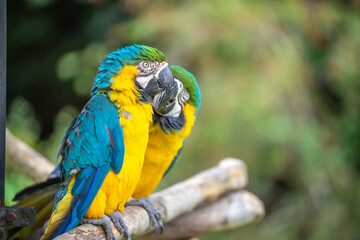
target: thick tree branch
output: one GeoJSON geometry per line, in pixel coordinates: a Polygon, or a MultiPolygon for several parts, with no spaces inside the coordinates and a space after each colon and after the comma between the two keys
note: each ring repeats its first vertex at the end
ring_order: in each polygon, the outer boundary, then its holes
{"type": "Polygon", "coordinates": [[[6,131],[6,163],[13,168],[18,171],[35,181],[42,181],[47,179],[49,175],[54,169],[55,165],[49,161],[42,155],[14,136],[11,133],[7,128],[6,131]]]}
{"type": "Polygon", "coordinates": [[[238,227],[261,220],[264,215],[264,207],[261,201],[256,196],[249,192],[244,190],[243,190],[229,194],[223,197],[221,197],[215,201],[199,207],[189,214],[183,215],[166,224],[164,233],[159,236],[155,236],[150,233],[138,239],[146,240],[185,239],[196,236],[203,235],[207,233],[238,227]]]}
{"type": "MultiPolygon", "coordinates": [[[[184,181],[151,196],[152,201],[162,214],[164,222],[168,222],[182,214],[193,211],[195,207],[205,202],[213,201],[223,194],[242,189],[247,183],[247,172],[245,164],[240,160],[230,158],[221,161],[219,165],[196,175],[188,180],[184,181]]],[[[129,233],[134,237],[140,236],[154,229],[150,222],[147,212],[143,209],[139,207],[126,207],[123,216],[124,220],[128,227],[129,233]]],[[[104,239],[105,235],[102,229],[93,225],[85,224],[74,229],[56,238],[56,240],[85,239],[104,239]]],[[[123,239],[123,236],[113,227],[113,231],[116,239],[123,239]]]]}
{"type": "MultiPolygon", "coordinates": [[[[193,236],[244,225],[258,220],[262,218],[264,214],[264,208],[262,202],[254,195],[246,191],[240,191],[247,183],[247,172],[245,164],[242,161],[234,159],[225,159],[217,166],[201,173],[187,180],[151,196],[155,206],[162,212],[164,223],[168,222],[165,227],[165,231],[163,235],[154,237],[150,234],[141,236],[155,229],[151,225],[147,212],[143,209],[138,207],[126,207],[123,215],[125,222],[129,228],[130,234],[134,237],[142,236],[141,239],[189,239],[193,236]]],[[[40,181],[45,180],[54,168],[56,166],[33,149],[15,137],[7,130],[6,134],[7,140],[6,150],[7,154],[7,163],[14,168],[25,175],[36,181],[40,181]]],[[[82,239],[103,239],[105,236],[102,228],[87,224],[78,227],[67,233],[55,238],[59,240],[82,239]]],[[[124,239],[115,228],[113,229],[116,239],[124,239]]]]}

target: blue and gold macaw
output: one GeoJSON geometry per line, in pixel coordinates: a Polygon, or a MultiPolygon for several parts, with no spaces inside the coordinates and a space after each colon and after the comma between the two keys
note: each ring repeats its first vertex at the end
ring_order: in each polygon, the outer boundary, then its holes
{"type": "MultiPolygon", "coordinates": [[[[152,193],[161,180],[175,164],[184,146],[186,138],[188,137],[194,124],[200,105],[200,91],[195,78],[190,72],[179,66],[171,66],[170,68],[173,73],[176,82],[178,86],[177,90],[177,94],[175,98],[171,98],[163,93],[155,96],[153,105],[156,112],[154,115],[154,123],[150,128],[149,142],[146,150],[144,164],[142,170],[140,181],[135,190],[132,197],[136,199],[147,197],[152,193]],[[171,102],[174,102],[173,106],[169,107],[171,102]]],[[[131,201],[125,205],[133,205],[131,201]]]]}
{"type": "MultiPolygon", "coordinates": [[[[158,231],[162,226],[161,217],[147,200],[140,202],[151,194],[162,178],[173,166],[178,158],[183,148],[186,138],[189,134],[194,123],[197,112],[200,106],[200,92],[194,76],[184,69],[178,66],[171,66],[170,68],[174,74],[177,87],[171,89],[172,94],[168,94],[162,93],[154,97],[153,105],[156,112],[153,116],[155,122],[150,128],[149,142],[145,154],[145,159],[140,180],[132,196],[134,198],[143,198],[130,201],[127,205],[139,205],[148,208],[149,215],[153,223],[157,223],[156,227],[158,231]],[[151,209],[154,209],[151,215],[151,209]],[[173,92],[175,90],[175,98],[173,92]]],[[[46,182],[35,185],[24,190],[15,197],[16,200],[20,200],[20,205],[35,206],[38,213],[36,224],[33,228],[24,228],[13,236],[22,237],[26,236],[42,225],[48,218],[50,212],[48,208],[52,206],[53,199],[48,197],[58,189],[59,182],[55,179],[51,178],[46,182]]]]}
{"type": "Polygon", "coordinates": [[[155,95],[162,92],[167,96],[172,94],[176,88],[171,70],[168,66],[165,56],[157,49],[139,45],[133,45],[118,50],[108,55],[102,62],[92,88],[92,97],[80,113],[68,127],[58,152],[58,156],[62,158],[59,165],[61,172],[61,186],[56,196],[54,208],[42,240],[51,239],[74,228],[81,222],[104,226],[108,239],[112,239],[111,222],[130,239],[126,226],[121,217],[125,204],[130,198],[136,186],[139,181],[149,134],[149,129],[152,123],[153,110],[151,104],[155,95]]]}

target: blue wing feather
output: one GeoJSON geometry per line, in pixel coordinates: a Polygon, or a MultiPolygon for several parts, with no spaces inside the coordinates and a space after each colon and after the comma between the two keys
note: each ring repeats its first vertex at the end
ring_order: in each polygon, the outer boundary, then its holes
{"type": "MultiPolygon", "coordinates": [[[[76,119],[70,124],[65,134],[58,152],[58,155],[62,157],[59,167],[61,171],[61,176],[63,181],[69,178],[71,170],[78,170],[74,184],[71,190],[71,195],[73,196],[69,213],[56,231],[55,236],[64,233],[77,226],[86,213],[100,188],[106,176],[111,169],[116,173],[119,173],[122,167],[125,149],[123,131],[119,121],[117,110],[113,103],[103,94],[100,93],[93,96],[76,119]]],[[[54,209],[61,203],[61,199],[66,195],[68,186],[65,183],[61,188],[56,197],[54,209]]]]}
{"type": "Polygon", "coordinates": [[[122,167],[125,150],[124,136],[123,131],[120,125],[114,125],[116,126],[112,129],[108,129],[110,140],[110,145],[112,150],[111,163],[112,169],[117,175],[120,171],[122,167]]]}
{"type": "Polygon", "coordinates": [[[80,171],[77,176],[73,187],[71,190],[72,194],[74,197],[71,204],[71,211],[55,234],[54,237],[66,232],[76,227],[80,222],[84,215],[87,211],[101,186],[107,174],[110,170],[110,165],[105,165],[97,169],[91,166],[90,166],[80,171]]]}
{"type": "Polygon", "coordinates": [[[111,163],[113,170],[117,172],[121,169],[124,153],[124,145],[123,134],[116,108],[112,102],[103,94],[96,94],[92,98],[69,128],[62,142],[63,147],[59,149],[58,155],[63,156],[62,161],[60,164],[63,179],[65,179],[69,176],[69,172],[73,169],[84,168],[90,164],[96,167],[99,167],[105,163],[111,163]],[[110,137],[113,140],[110,142],[110,137]]]}

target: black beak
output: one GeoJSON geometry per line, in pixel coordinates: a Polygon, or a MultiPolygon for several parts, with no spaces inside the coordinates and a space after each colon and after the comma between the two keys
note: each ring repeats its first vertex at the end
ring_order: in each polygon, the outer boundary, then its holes
{"type": "Polygon", "coordinates": [[[176,97],[178,94],[179,89],[177,84],[175,81],[174,84],[168,87],[168,91],[165,91],[158,95],[154,98],[154,104],[155,111],[161,115],[165,115],[171,111],[174,107],[176,103],[177,100],[176,97]]]}
{"type": "Polygon", "coordinates": [[[162,69],[159,73],[157,77],[153,77],[148,83],[146,87],[143,91],[149,96],[153,98],[156,95],[164,91],[168,94],[173,91],[175,91],[171,89],[175,86],[176,88],[176,83],[175,83],[173,74],[169,67],[167,65],[166,67],[162,69]]]}
{"type": "Polygon", "coordinates": [[[168,92],[169,95],[175,85],[175,88],[177,85],[174,79],[173,73],[172,72],[169,66],[168,66],[164,68],[163,68],[159,74],[158,77],[158,81],[159,83],[161,88],[168,92]]]}
{"type": "Polygon", "coordinates": [[[150,97],[151,100],[149,101],[152,101],[152,98],[156,95],[165,90],[161,87],[160,88],[160,84],[157,78],[153,77],[148,83],[146,87],[143,91],[146,95],[150,97]]]}
{"type": "Polygon", "coordinates": [[[178,88],[177,84],[174,80],[173,74],[168,65],[159,72],[158,76],[151,79],[144,90],[144,93],[154,100],[152,101],[155,109],[158,113],[162,115],[168,113],[172,109],[175,104],[176,96],[177,96],[178,88]]]}

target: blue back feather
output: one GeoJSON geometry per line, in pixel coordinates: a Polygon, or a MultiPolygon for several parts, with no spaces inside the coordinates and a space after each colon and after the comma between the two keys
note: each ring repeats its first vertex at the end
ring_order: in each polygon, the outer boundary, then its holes
{"type": "Polygon", "coordinates": [[[61,143],[62,148],[59,149],[58,155],[62,156],[62,160],[60,164],[62,179],[67,179],[71,170],[84,168],[90,165],[90,164],[96,167],[99,167],[106,163],[113,165],[113,170],[117,172],[121,169],[125,148],[124,150],[124,142],[122,128],[120,125],[116,107],[114,105],[104,94],[98,94],[93,96],[83,109],[77,118],[73,121],[61,143]]]}
{"type": "MultiPolygon", "coordinates": [[[[63,157],[59,165],[63,181],[68,179],[72,170],[78,170],[71,192],[73,199],[71,205],[70,212],[56,233],[58,235],[68,231],[78,225],[90,206],[102,184],[106,176],[111,169],[116,173],[119,173],[122,167],[125,150],[123,130],[119,122],[119,117],[115,105],[109,100],[105,94],[100,93],[93,96],[76,119],[69,126],[61,144],[58,155],[63,157]]],[[[61,199],[67,194],[68,183],[61,186],[60,190],[56,196],[54,209],[61,203],[61,199]]]]}

